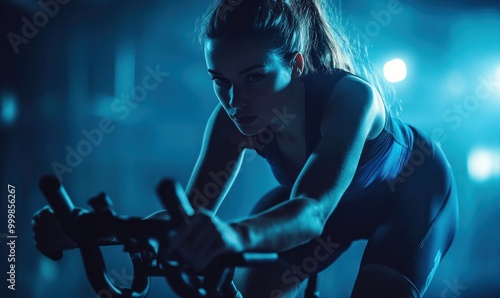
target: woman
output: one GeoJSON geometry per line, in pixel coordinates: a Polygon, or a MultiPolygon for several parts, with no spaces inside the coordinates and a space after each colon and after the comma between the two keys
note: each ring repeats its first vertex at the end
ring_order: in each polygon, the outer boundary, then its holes
{"type": "Polygon", "coordinates": [[[294,297],[303,279],[330,266],[356,239],[368,239],[351,297],[422,297],[455,235],[457,220],[457,200],[451,168],[439,147],[422,132],[392,116],[384,100],[373,86],[355,74],[352,54],[341,34],[333,30],[327,19],[324,6],[316,0],[241,0],[230,2],[216,1],[203,18],[200,34],[208,70],[214,82],[214,90],[220,102],[208,121],[201,153],[186,190],[194,208],[199,211],[176,237],[164,253],[168,256],[175,253],[199,270],[204,269],[216,256],[225,252],[258,251],[279,251],[282,259],[275,265],[236,271],[236,285],[245,297],[294,297]],[[228,223],[218,219],[215,213],[237,174],[245,150],[255,150],[269,162],[280,185],[262,198],[249,217],[228,223]],[[217,172],[219,188],[207,188],[213,181],[217,172]]]}

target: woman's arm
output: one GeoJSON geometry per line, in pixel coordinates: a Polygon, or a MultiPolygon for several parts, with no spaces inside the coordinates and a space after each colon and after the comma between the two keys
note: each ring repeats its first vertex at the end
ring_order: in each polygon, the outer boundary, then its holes
{"type": "Polygon", "coordinates": [[[248,147],[245,136],[241,134],[227,114],[221,106],[217,105],[212,114],[207,124],[202,145],[201,151],[186,188],[186,193],[192,206],[196,210],[203,208],[211,211],[216,212],[235,179],[240,168],[244,149],[248,147]]]}
{"type": "Polygon", "coordinates": [[[321,125],[322,139],[305,164],[294,185],[289,200],[267,211],[230,224],[242,235],[245,250],[259,250],[282,251],[306,242],[320,235],[328,218],[334,210],[343,194],[351,182],[357,167],[364,144],[372,129],[374,121],[382,103],[376,91],[367,83],[352,76],[348,76],[339,81],[325,107],[321,125]]]}
{"type": "MultiPolygon", "coordinates": [[[[252,143],[245,139],[245,136],[240,133],[232,121],[218,103],[208,121],[206,126],[201,150],[185,191],[188,198],[192,206],[195,210],[206,209],[215,213],[225,197],[239,171],[240,165],[244,155],[244,149],[248,149],[252,143]]],[[[159,210],[149,215],[144,219],[169,219],[167,210],[159,210]]]]}

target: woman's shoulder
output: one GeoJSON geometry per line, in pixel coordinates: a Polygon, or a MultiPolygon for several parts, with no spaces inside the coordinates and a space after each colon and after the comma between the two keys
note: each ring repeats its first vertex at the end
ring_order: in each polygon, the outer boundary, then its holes
{"type": "Polygon", "coordinates": [[[309,73],[304,76],[304,80],[309,83],[316,84],[323,84],[325,83],[334,84],[344,77],[350,75],[354,75],[354,74],[346,70],[340,69],[334,69],[332,70],[327,72],[319,71],[313,73],[309,73]]]}
{"type": "Polygon", "coordinates": [[[307,95],[320,101],[319,106],[323,106],[326,102],[341,98],[371,97],[375,97],[379,96],[379,92],[374,87],[361,77],[349,71],[341,69],[335,69],[334,71],[326,73],[316,73],[305,76],[304,80],[306,85],[306,90],[309,90],[307,95]]]}
{"type": "Polygon", "coordinates": [[[371,139],[377,136],[385,127],[388,116],[386,112],[384,102],[376,88],[360,77],[346,71],[341,71],[342,75],[338,77],[334,84],[330,83],[331,84],[323,96],[324,101],[320,110],[323,116],[321,122],[326,124],[333,121],[338,125],[337,121],[341,121],[338,119],[344,119],[349,122],[351,118],[361,119],[365,119],[370,126],[370,132],[368,138],[371,139]],[[334,119],[329,119],[331,115],[335,115],[334,119]],[[339,116],[341,115],[347,116],[347,118],[339,116]]]}
{"type": "Polygon", "coordinates": [[[335,69],[328,72],[317,72],[304,76],[304,82],[306,86],[306,90],[309,89],[309,96],[320,98],[320,101],[328,100],[331,94],[340,87],[340,89],[354,89],[360,87],[359,85],[364,85],[364,83],[369,84],[353,73],[347,70],[339,69],[335,69]]]}

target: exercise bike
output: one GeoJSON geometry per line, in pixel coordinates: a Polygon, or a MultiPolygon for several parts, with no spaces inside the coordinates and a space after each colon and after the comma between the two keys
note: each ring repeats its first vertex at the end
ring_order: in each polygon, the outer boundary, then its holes
{"type": "MultiPolygon", "coordinates": [[[[174,257],[166,261],[158,257],[159,242],[168,245],[169,240],[194,212],[180,184],[173,180],[163,179],[157,187],[157,194],[162,204],[169,214],[169,219],[142,218],[117,215],[112,208],[112,202],[103,192],[87,201],[93,210],[88,213],[78,212],[63,185],[53,176],[43,176],[39,182],[39,186],[54,214],[63,227],[65,232],[78,246],[89,283],[99,297],[128,298],[141,298],[149,296],[150,277],[164,277],[174,292],[181,297],[192,298],[243,298],[232,281],[235,266],[255,266],[277,262],[278,254],[274,252],[264,253],[247,252],[226,254],[219,257],[201,274],[193,271],[190,267],[174,257]],[[101,246],[123,245],[123,251],[130,255],[134,272],[131,288],[117,286],[108,274],[102,252],[101,246]]],[[[305,298],[319,297],[315,289],[316,276],[311,276],[305,298]]]]}

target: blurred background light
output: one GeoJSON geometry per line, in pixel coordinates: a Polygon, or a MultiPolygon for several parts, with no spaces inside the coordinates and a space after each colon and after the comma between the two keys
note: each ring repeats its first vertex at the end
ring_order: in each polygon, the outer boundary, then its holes
{"type": "Polygon", "coordinates": [[[115,67],[115,96],[118,98],[122,97],[125,94],[130,94],[134,86],[135,76],[135,51],[133,43],[130,39],[122,42],[118,45],[116,50],[115,67]]]}
{"type": "Polygon", "coordinates": [[[497,67],[495,72],[493,76],[494,77],[494,81],[493,84],[496,88],[495,92],[499,95],[500,95],[500,63],[497,67]]]}
{"type": "Polygon", "coordinates": [[[399,82],[405,79],[407,74],[407,72],[406,65],[404,61],[400,59],[394,59],[385,63],[383,70],[384,75],[387,81],[392,82],[392,83],[399,82]]]}
{"type": "Polygon", "coordinates": [[[1,121],[3,125],[9,125],[13,124],[17,117],[18,113],[18,107],[15,96],[11,92],[6,92],[1,95],[1,121]]]}
{"type": "MultiPolygon", "coordinates": [[[[115,102],[115,105],[117,101],[120,102],[121,98],[116,98],[108,94],[99,94],[95,96],[94,97],[92,111],[94,115],[104,118],[109,118],[113,120],[117,120],[119,119],[118,114],[113,112],[112,107],[115,102]]],[[[123,103],[123,106],[125,106],[125,103],[123,103]]]]}
{"type": "Polygon", "coordinates": [[[57,277],[57,267],[55,263],[51,261],[46,258],[41,258],[39,262],[40,275],[43,280],[47,282],[48,281],[52,281],[56,279],[57,277]]]}
{"type": "Polygon", "coordinates": [[[446,86],[447,84],[447,89],[450,93],[451,96],[458,97],[462,96],[466,93],[467,85],[467,81],[463,73],[457,70],[458,71],[450,71],[447,77],[446,86]]]}
{"type": "Polygon", "coordinates": [[[487,180],[491,178],[500,176],[500,151],[496,151],[483,148],[477,148],[472,150],[469,154],[468,159],[468,170],[470,178],[478,182],[482,182],[487,180]]]}

